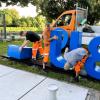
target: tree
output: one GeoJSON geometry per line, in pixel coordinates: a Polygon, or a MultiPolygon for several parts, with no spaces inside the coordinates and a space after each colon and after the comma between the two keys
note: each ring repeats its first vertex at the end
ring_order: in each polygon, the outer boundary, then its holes
{"type": "Polygon", "coordinates": [[[0,10],[0,14],[5,14],[6,16],[6,22],[7,26],[17,26],[17,22],[20,17],[18,12],[14,9],[3,9],[5,10],[0,10]]]}
{"type": "Polygon", "coordinates": [[[90,0],[88,1],[90,5],[88,12],[89,16],[88,14],[88,20],[89,24],[93,24],[99,22],[100,20],[100,0],[90,0]]]}
{"type": "Polygon", "coordinates": [[[71,10],[75,9],[75,5],[78,1],[78,3],[81,7],[85,7],[86,9],[86,6],[89,6],[88,2],[85,0],[38,0],[40,1],[38,9],[39,12],[41,10],[40,14],[44,15],[44,17],[45,15],[48,20],[52,19],[56,19],[61,13],[67,10],[71,10]]]}
{"type": "Polygon", "coordinates": [[[43,29],[45,27],[46,19],[46,18],[41,15],[37,15],[33,20],[33,24],[35,24],[35,26],[41,29],[43,29]]]}
{"type": "Polygon", "coordinates": [[[32,17],[28,17],[27,16],[26,21],[28,27],[32,27],[33,25],[32,21],[33,23],[33,18],[32,17]]]}
{"type": "Polygon", "coordinates": [[[43,1],[39,0],[42,2],[38,4],[40,4],[38,8],[40,7],[41,11],[41,14],[45,16],[46,16],[47,19],[53,19],[57,18],[60,14],[66,10],[68,10],[75,9],[75,5],[77,2],[79,6],[85,8],[89,7],[88,8],[88,22],[89,24],[93,24],[99,21],[100,21],[100,0],[41,0],[43,1]]]}
{"type": "Polygon", "coordinates": [[[12,24],[12,18],[9,14],[9,10],[7,9],[5,9],[1,11],[5,14],[6,18],[6,25],[8,26],[12,24]]]}
{"type": "Polygon", "coordinates": [[[18,22],[20,18],[20,16],[18,12],[18,11],[15,10],[17,9],[10,9],[9,12],[8,12],[12,19],[12,26],[18,26],[18,22]]]}
{"type": "Polygon", "coordinates": [[[32,1],[33,0],[0,0],[0,4],[1,2],[6,3],[7,7],[9,5],[13,5],[20,4],[22,6],[28,6],[26,5],[32,1]]]}
{"type": "Polygon", "coordinates": [[[27,27],[27,21],[25,17],[21,17],[23,18],[20,18],[20,24],[18,24],[22,27],[25,27],[23,26],[27,27]]]}
{"type": "Polygon", "coordinates": [[[98,21],[99,20],[100,22],[100,9],[99,11],[100,7],[100,0],[9,0],[11,1],[7,0],[0,0],[2,2],[6,2],[7,5],[13,5],[18,4],[22,6],[27,6],[28,4],[29,3],[30,3],[36,6],[37,8],[38,13],[46,17],[48,20],[57,18],[62,12],[66,10],[73,9],[75,8],[74,4],[77,3],[82,7],[84,7],[88,6],[89,10],[88,17],[88,21],[91,25],[92,24],[98,21]]]}

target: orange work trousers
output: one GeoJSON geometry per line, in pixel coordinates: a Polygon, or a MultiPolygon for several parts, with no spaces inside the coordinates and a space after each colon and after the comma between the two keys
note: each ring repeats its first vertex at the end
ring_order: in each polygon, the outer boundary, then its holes
{"type": "Polygon", "coordinates": [[[37,52],[39,49],[39,52],[42,56],[43,54],[42,41],[40,40],[41,41],[37,41],[33,43],[32,50],[32,58],[36,58],[37,52]]]}
{"type": "Polygon", "coordinates": [[[75,72],[79,74],[85,63],[88,57],[89,56],[85,56],[80,60],[82,61],[78,61],[75,66],[75,70],[74,68],[75,72]]]}
{"type": "Polygon", "coordinates": [[[77,64],[76,64],[74,69],[77,74],[79,74],[81,70],[84,65],[85,64],[80,61],[78,61],[77,64]]]}
{"type": "Polygon", "coordinates": [[[46,63],[48,62],[49,58],[50,45],[51,44],[46,44],[48,45],[44,45],[44,52],[43,56],[44,54],[43,62],[46,63]]]}

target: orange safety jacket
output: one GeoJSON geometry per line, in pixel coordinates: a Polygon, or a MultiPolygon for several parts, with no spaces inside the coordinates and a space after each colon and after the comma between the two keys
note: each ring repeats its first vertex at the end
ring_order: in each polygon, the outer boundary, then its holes
{"type": "Polygon", "coordinates": [[[82,68],[83,68],[86,61],[88,57],[88,53],[89,53],[87,49],[83,48],[86,50],[87,54],[87,55],[84,56],[81,60],[82,61],[78,61],[74,67],[74,70],[76,74],[79,74],[82,68]]]}
{"type": "Polygon", "coordinates": [[[80,60],[82,61],[78,61],[74,67],[75,73],[78,74],[79,74],[85,63],[88,57],[89,56],[85,56],[80,60]]]}
{"type": "Polygon", "coordinates": [[[50,40],[49,42],[50,36],[50,30],[49,30],[46,28],[44,32],[42,33],[44,33],[43,36],[44,41],[44,45],[50,45],[50,40]]]}
{"type": "Polygon", "coordinates": [[[47,27],[43,33],[44,45],[44,57],[43,62],[46,63],[48,62],[49,58],[50,45],[50,40],[49,42],[50,36],[50,31],[47,27]]]}

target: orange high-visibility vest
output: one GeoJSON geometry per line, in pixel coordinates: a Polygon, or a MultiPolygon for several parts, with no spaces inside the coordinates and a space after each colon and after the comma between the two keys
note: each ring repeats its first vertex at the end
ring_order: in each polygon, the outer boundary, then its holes
{"type": "Polygon", "coordinates": [[[43,33],[44,45],[46,44],[50,44],[50,40],[49,42],[50,36],[50,30],[49,30],[46,28],[43,33]]]}
{"type": "Polygon", "coordinates": [[[50,40],[49,42],[50,36],[50,30],[47,29],[49,28],[46,28],[43,33],[44,45],[44,57],[43,62],[46,63],[48,62],[49,58],[50,45],[50,40]]]}
{"type": "Polygon", "coordinates": [[[75,66],[74,68],[75,72],[75,73],[79,74],[85,63],[88,57],[89,56],[84,56],[81,61],[78,61],[75,66]]]}

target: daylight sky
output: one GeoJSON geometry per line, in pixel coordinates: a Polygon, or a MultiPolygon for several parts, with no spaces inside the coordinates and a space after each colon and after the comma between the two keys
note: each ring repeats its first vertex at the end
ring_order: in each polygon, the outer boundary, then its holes
{"type": "Polygon", "coordinates": [[[14,5],[16,6],[11,6],[5,7],[5,4],[3,3],[1,8],[0,6],[0,9],[8,8],[9,9],[14,8],[19,12],[20,16],[25,16],[25,17],[29,16],[33,17],[37,15],[36,11],[36,7],[30,4],[29,3],[28,7],[21,7],[14,5]]]}

